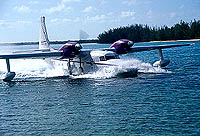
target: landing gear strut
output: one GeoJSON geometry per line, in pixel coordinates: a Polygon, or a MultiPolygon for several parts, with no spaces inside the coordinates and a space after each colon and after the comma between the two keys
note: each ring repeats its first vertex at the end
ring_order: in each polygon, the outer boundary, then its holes
{"type": "Polygon", "coordinates": [[[82,74],[83,73],[83,69],[81,63],[82,65],[81,59],[80,57],[80,62],[79,73],[82,74]]]}
{"type": "Polygon", "coordinates": [[[72,75],[72,71],[70,61],[71,63],[71,59],[69,57],[68,67],[69,75],[72,75]]]}

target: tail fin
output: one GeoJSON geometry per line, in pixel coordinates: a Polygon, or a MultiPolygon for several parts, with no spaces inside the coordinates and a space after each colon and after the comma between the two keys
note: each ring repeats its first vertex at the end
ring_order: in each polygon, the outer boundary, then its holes
{"type": "Polygon", "coordinates": [[[46,49],[50,49],[49,45],[49,41],[46,27],[45,22],[45,18],[43,15],[41,18],[40,27],[39,34],[40,32],[39,36],[40,34],[39,39],[39,49],[41,50],[46,49]]]}

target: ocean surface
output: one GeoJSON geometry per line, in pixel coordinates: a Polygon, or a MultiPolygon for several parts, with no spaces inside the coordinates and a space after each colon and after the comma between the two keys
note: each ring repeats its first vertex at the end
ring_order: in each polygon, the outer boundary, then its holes
{"type": "MultiPolygon", "coordinates": [[[[148,136],[172,135],[181,136],[195,136],[200,135],[200,42],[195,42],[195,44],[189,47],[172,48],[163,50],[164,58],[168,59],[172,62],[164,69],[152,67],[152,63],[158,59],[157,51],[133,53],[122,56],[120,61],[115,62],[121,66],[117,68],[107,68],[88,74],[77,76],[69,76],[63,69],[62,65],[52,66],[48,64],[45,60],[31,59],[11,60],[11,70],[16,72],[16,78],[11,82],[7,83],[0,80],[0,136],[95,136],[135,136],[133,135],[148,136]],[[122,67],[136,67],[139,71],[138,77],[120,78],[116,77],[117,73],[124,69],[122,67]]],[[[33,49],[37,48],[37,45],[23,45],[19,46],[9,45],[0,45],[0,54],[22,50],[33,49]]],[[[109,47],[109,44],[83,44],[83,47],[88,49],[109,47]]],[[[4,60],[0,60],[0,78],[4,77],[6,70],[6,64],[4,60]]],[[[136,43],[137,46],[156,44],[170,44],[165,42],[163,43],[136,43]]],[[[51,45],[55,48],[59,48],[62,45],[51,45]]],[[[177,42],[181,44],[187,42],[177,42]]]]}

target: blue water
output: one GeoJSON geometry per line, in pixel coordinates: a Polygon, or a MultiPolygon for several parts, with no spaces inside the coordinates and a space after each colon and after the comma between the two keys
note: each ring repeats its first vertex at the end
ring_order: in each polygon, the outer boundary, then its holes
{"type": "MultiPolygon", "coordinates": [[[[19,60],[11,62],[11,69],[17,73],[17,77],[13,82],[7,83],[0,81],[0,136],[26,136],[30,135],[35,136],[63,136],[90,135],[94,136],[103,135],[125,136],[144,135],[181,135],[200,135],[200,42],[196,42],[196,44],[189,47],[173,48],[164,50],[164,57],[171,60],[170,65],[165,69],[154,69],[151,65],[158,57],[156,51],[134,53],[121,57],[126,61],[129,59],[136,62],[139,68],[144,70],[139,73],[138,77],[128,78],[118,78],[114,76],[106,77],[93,74],[77,78],[65,76],[60,76],[60,73],[49,68],[47,64],[43,64],[40,60],[19,60]]],[[[0,53],[10,52],[13,50],[29,49],[36,48],[36,44],[29,46],[1,46],[0,53]]],[[[94,46],[86,44],[83,48],[94,48],[107,47],[110,45],[98,45],[94,46]]],[[[0,71],[1,75],[5,73],[4,62],[0,60],[1,64],[0,71]]],[[[135,45],[149,45],[149,43],[141,43],[135,45]]],[[[56,48],[60,45],[52,45],[56,48]]],[[[152,43],[155,44],[164,44],[162,43],[152,43]]]]}

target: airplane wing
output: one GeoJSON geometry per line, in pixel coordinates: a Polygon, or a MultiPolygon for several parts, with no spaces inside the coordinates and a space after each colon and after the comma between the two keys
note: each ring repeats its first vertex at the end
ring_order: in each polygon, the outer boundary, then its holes
{"type": "Polygon", "coordinates": [[[63,56],[63,53],[58,51],[53,51],[55,52],[40,52],[26,53],[16,53],[10,54],[0,55],[0,59],[13,59],[28,58],[41,58],[54,57],[58,57],[63,56]]]}
{"type": "MultiPolygon", "coordinates": [[[[49,51],[47,52],[31,52],[25,53],[27,52],[19,53],[21,52],[17,53],[7,54],[0,55],[0,59],[12,59],[29,58],[40,58],[57,57],[61,57],[65,54],[61,51],[49,51]]],[[[166,45],[162,45],[148,46],[135,46],[131,48],[129,48],[126,52],[126,53],[135,52],[147,51],[151,50],[160,49],[176,47],[187,46],[192,45],[193,44],[170,44],[166,45]]],[[[99,50],[104,50],[117,52],[118,51],[114,48],[109,48],[107,49],[101,49],[99,50]]],[[[82,50],[79,52],[83,53],[85,52],[89,52],[92,50],[82,50]]],[[[122,54],[124,54],[123,52],[122,54]]]]}
{"type": "Polygon", "coordinates": [[[161,45],[147,46],[135,46],[129,49],[131,50],[127,52],[137,52],[146,51],[158,49],[170,48],[174,47],[189,46],[193,44],[169,44],[167,45],[161,45]]]}

